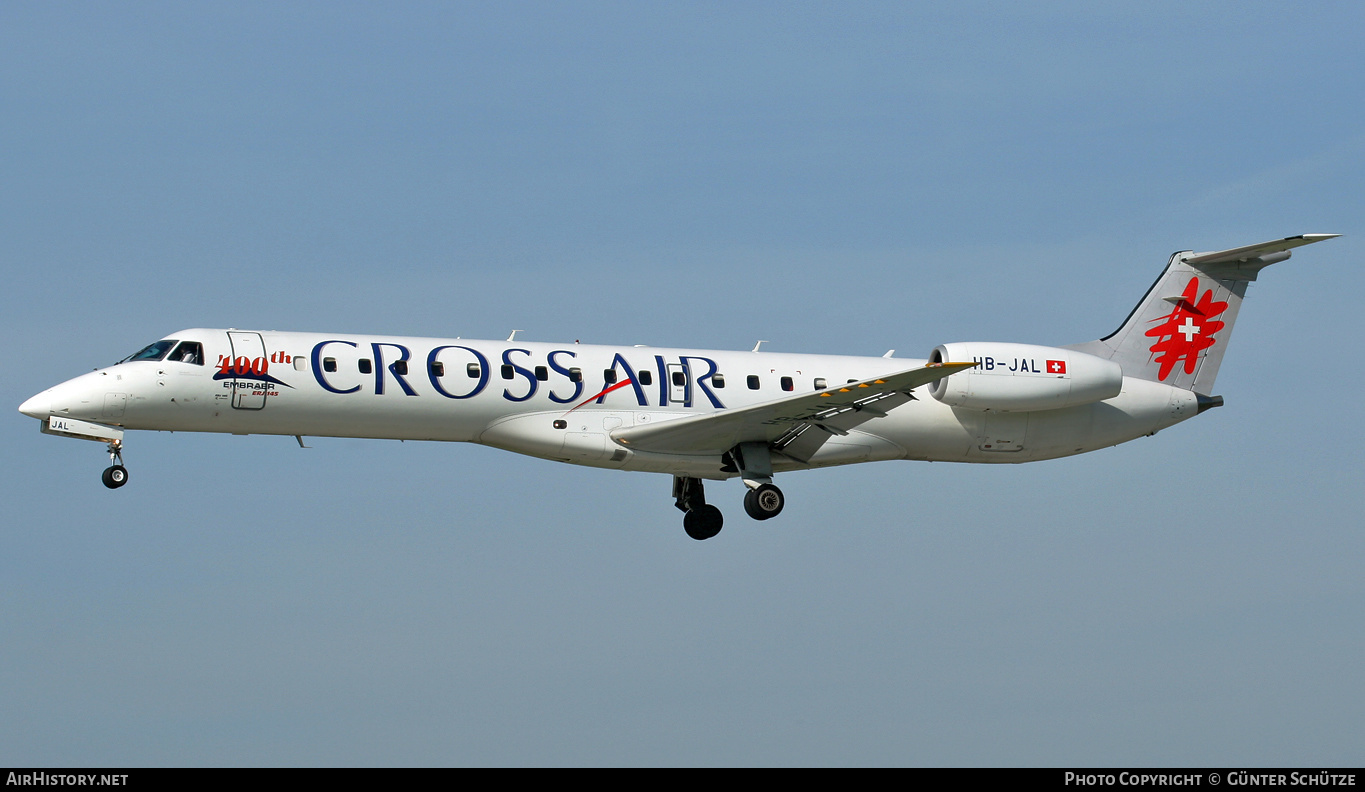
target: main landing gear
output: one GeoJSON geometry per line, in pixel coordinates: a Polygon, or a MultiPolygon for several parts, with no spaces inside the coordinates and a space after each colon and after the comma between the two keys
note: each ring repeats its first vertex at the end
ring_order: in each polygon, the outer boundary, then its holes
{"type": "MultiPolygon", "coordinates": [[[[703,480],[675,475],[673,491],[677,508],[684,512],[684,529],[691,538],[701,540],[712,538],[720,532],[724,522],[723,515],[718,508],[705,502],[703,480]]],[[[763,483],[747,492],[744,500],[745,512],[755,520],[765,520],[777,516],[782,510],[786,499],[780,489],[771,483],[763,483]]]]}
{"type": "Polygon", "coordinates": [[[128,474],[121,456],[121,441],[113,441],[107,444],[112,464],[102,472],[102,480],[105,486],[111,489],[116,489],[122,486],[127,482],[128,474]]]}
{"type": "Polygon", "coordinates": [[[744,507],[748,515],[756,520],[766,520],[776,516],[782,511],[785,499],[780,489],[771,483],[764,483],[746,493],[744,500],[744,507]]]}
{"type": "Polygon", "coordinates": [[[684,529],[691,538],[698,540],[709,539],[719,533],[723,525],[723,516],[718,508],[705,502],[704,487],[701,479],[675,476],[673,490],[676,506],[684,512],[684,529]]]}

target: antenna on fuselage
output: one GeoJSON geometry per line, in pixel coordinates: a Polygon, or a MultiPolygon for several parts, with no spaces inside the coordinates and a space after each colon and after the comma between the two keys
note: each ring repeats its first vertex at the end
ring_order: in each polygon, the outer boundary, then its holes
{"type": "Polygon", "coordinates": [[[756,353],[760,351],[761,344],[768,342],[765,340],[759,340],[751,351],[756,353]]]}
{"type": "Polygon", "coordinates": [[[507,342],[513,342],[517,333],[522,331],[520,330],[513,330],[509,335],[507,342]]]}

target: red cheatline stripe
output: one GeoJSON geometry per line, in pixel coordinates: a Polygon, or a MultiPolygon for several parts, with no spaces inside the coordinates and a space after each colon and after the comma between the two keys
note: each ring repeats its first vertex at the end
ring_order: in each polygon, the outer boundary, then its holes
{"type": "Polygon", "coordinates": [[[585,400],[569,410],[566,414],[575,410],[620,388],[626,385],[632,384],[633,381],[630,377],[616,384],[585,400]]]}

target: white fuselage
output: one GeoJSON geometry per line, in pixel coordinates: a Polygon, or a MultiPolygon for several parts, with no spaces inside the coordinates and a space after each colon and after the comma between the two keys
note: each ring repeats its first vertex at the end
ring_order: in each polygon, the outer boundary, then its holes
{"type": "MultiPolygon", "coordinates": [[[[31,398],[20,410],[37,418],[63,417],[129,429],[473,442],[574,464],[715,479],[731,478],[718,457],[641,452],[612,441],[614,431],[763,402],[905,370],[925,361],[889,358],[356,335],[192,329],[167,337],[203,345],[199,361],[131,360],[72,379],[31,398]]],[[[920,389],[913,400],[825,444],[807,464],[774,455],[775,471],[894,459],[1011,463],[1060,457],[1106,447],[1158,431],[1197,413],[1193,392],[1126,376],[1119,396],[1063,409],[1005,412],[947,406],[920,389]]]]}

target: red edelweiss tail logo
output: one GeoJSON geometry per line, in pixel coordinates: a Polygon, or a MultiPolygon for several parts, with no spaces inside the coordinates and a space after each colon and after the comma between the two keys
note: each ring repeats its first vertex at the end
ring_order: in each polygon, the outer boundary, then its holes
{"type": "Polygon", "coordinates": [[[1197,365],[1198,353],[1214,345],[1216,335],[1226,324],[1215,319],[1226,310],[1228,303],[1224,301],[1212,301],[1213,289],[1204,291],[1196,304],[1199,286],[1199,277],[1192,277],[1174,311],[1156,320],[1159,324],[1146,332],[1146,336],[1159,339],[1149,348],[1159,366],[1158,379],[1164,381],[1178,364],[1183,361],[1185,374],[1193,374],[1197,365]]]}

